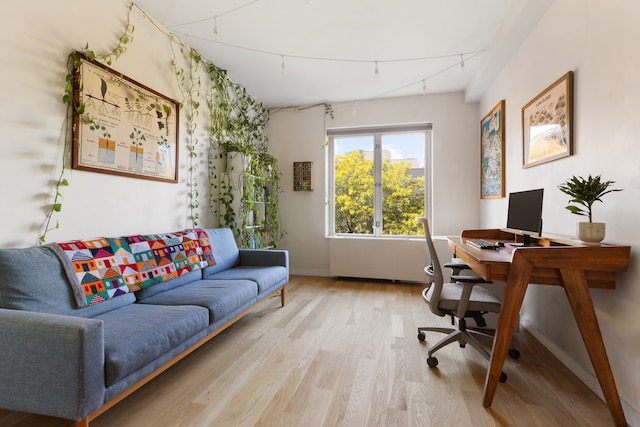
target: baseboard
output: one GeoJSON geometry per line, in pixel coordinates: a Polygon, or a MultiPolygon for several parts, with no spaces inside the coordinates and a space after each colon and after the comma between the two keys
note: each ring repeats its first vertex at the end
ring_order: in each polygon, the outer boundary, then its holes
{"type": "Polygon", "coordinates": [[[604,400],[597,378],[592,372],[587,371],[572,359],[560,348],[544,336],[541,331],[536,328],[535,324],[531,322],[523,317],[521,317],[520,322],[522,327],[530,333],[547,349],[557,358],[588,387],[602,399],[604,400]]]}
{"type": "Polygon", "coordinates": [[[302,276],[310,276],[327,277],[331,277],[331,275],[328,269],[295,269],[290,267],[290,273],[291,275],[302,276]]]}
{"type": "MultiPolygon", "coordinates": [[[[535,324],[522,317],[520,319],[520,326],[528,331],[533,336],[548,350],[557,358],[575,375],[604,402],[605,400],[598,381],[594,373],[586,370],[581,366],[576,363],[560,348],[550,341],[536,328],[535,324]]],[[[640,426],[640,412],[629,405],[620,395],[620,398],[628,425],[633,426],[640,426]]]]}

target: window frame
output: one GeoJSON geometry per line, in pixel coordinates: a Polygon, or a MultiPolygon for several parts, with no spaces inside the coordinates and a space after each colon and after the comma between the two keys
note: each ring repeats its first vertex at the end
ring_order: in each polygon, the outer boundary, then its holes
{"type": "Polygon", "coordinates": [[[327,237],[378,239],[405,239],[416,238],[416,235],[396,235],[382,234],[382,187],[381,183],[382,167],[382,135],[423,132],[424,136],[424,191],[423,206],[426,218],[431,222],[432,172],[432,151],[433,135],[431,122],[406,124],[326,129],[327,144],[326,169],[327,180],[326,185],[327,190],[325,231],[327,237]],[[379,180],[374,186],[374,232],[370,234],[336,233],[335,228],[335,139],[343,137],[356,137],[359,136],[373,136],[374,156],[374,174],[379,180]]]}

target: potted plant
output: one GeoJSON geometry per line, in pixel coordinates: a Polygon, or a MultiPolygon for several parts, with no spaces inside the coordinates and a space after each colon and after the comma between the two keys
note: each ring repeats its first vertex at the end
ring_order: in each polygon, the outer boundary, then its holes
{"type": "Polygon", "coordinates": [[[609,193],[623,190],[610,188],[615,182],[611,180],[603,181],[600,175],[593,177],[590,175],[586,178],[574,176],[557,187],[571,198],[569,205],[565,208],[574,214],[588,217],[589,222],[579,222],[577,225],[577,237],[587,245],[599,245],[604,238],[605,234],[605,223],[593,222],[592,211],[592,205],[597,201],[602,202],[602,197],[609,193]]]}

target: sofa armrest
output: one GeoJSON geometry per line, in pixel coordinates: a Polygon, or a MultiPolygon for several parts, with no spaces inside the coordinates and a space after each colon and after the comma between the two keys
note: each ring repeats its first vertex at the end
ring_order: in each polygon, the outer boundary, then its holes
{"type": "Polygon", "coordinates": [[[0,309],[0,407],[5,409],[80,420],[104,404],[104,345],[103,324],[102,320],[7,309],[0,309]]]}
{"type": "Polygon", "coordinates": [[[244,266],[281,266],[286,267],[289,271],[289,255],[287,250],[263,249],[239,249],[239,257],[240,261],[239,265],[244,266]]]}

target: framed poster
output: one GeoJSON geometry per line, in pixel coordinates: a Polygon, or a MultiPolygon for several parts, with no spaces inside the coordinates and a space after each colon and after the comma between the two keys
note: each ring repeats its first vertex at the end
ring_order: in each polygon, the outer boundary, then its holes
{"type": "Polygon", "coordinates": [[[481,199],[496,198],[500,198],[505,196],[505,116],[505,101],[501,100],[481,121],[480,125],[481,129],[481,199]]]}
{"type": "Polygon", "coordinates": [[[573,95],[573,72],[570,71],[563,76],[538,95],[522,108],[523,144],[523,167],[526,168],[573,155],[572,139],[573,129],[572,99],[573,95]]]}
{"type": "Polygon", "coordinates": [[[73,118],[73,129],[72,167],[76,169],[176,183],[178,182],[178,139],[179,103],[95,61],[82,57],[75,81],[74,93],[76,97],[76,104],[84,105],[84,111],[81,116],[74,111],[73,118]]]}

